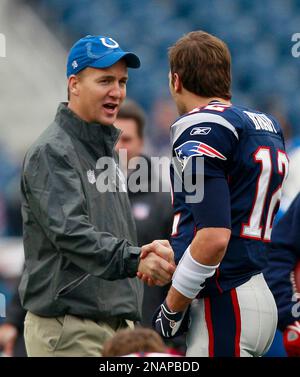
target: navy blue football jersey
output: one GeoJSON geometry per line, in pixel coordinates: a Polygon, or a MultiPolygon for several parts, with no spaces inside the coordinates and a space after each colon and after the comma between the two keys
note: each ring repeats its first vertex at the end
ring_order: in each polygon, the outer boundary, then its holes
{"type": "Polygon", "coordinates": [[[274,296],[278,310],[278,328],[283,331],[287,326],[300,319],[300,307],[297,303],[297,296],[300,303],[296,285],[293,281],[292,273],[297,263],[300,259],[300,194],[298,194],[287,211],[280,219],[274,227],[272,234],[269,252],[268,264],[264,274],[266,280],[274,296]]]}
{"type": "MultiPolygon", "coordinates": [[[[282,185],[287,175],[288,169],[288,162],[282,132],[278,123],[272,116],[245,107],[230,105],[225,105],[217,101],[214,101],[202,108],[198,108],[176,120],[171,127],[172,153],[173,162],[170,169],[173,199],[174,219],[171,240],[171,244],[174,250],[176,263],[178,263],[184,252],[193,239],[198,230],[207,226],[201,223],[201,213],[197,213],[197,222],[195,216],[195,210],[187,198],[191,193],[185,189],[184,181],[189,174],[194,178],[198,173],[192,164],[201,158],[204,168],[203,172],[204,180],[212,178],[226,179],[230,196],[229,219],[232,234],[224,257],[215,275],[207,280],[204,289],[200,292],[201,296],[214,295],[238,286],[249,280],[251,276],[261,272],[264,268],[267,260],[266,243],[270,242],[273,220],[279,206],[282,185]],[[190,173],[185,176],[185,170],[189,165],[190,173]],[[178,189],[178,181],[182,182],[182,189],[178,189]]],[[[216,222],[208,226],[218,227],[218,210],[213,213],[216,222]]]]}

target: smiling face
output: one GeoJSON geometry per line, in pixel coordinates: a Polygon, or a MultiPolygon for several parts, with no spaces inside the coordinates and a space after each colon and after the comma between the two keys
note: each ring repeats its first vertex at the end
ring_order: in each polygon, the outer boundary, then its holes
{"type": "Polygon", "coordinates": [[[70,76],[69,81],[69,87],[70,97],[69,108],[77,114],[82,119],[88,122],[96,122],[105,125],[112,125],[115,121],[121,104],[126,96],[126,85],[128,77],[126,64],[122,59],[110,67],[102,69],[88,67],[82,71],[77,75],[70,76]]]}

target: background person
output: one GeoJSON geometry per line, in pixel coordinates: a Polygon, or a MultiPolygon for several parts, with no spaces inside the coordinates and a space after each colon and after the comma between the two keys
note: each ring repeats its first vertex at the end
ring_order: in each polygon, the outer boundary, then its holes
{"type": "Polygon", "coordinates": [[[103,357],[129,356],[132,357],[166,356],[170,356],[167,352],[167,348],[162,339],[154,330],[141,328],[137,328],[133,330],[131,329],[121,330],[116,333],[115,336],[110,339],[104,344],[103,351],[103,357]]]}
{"type": "MultiPolygon", "coordinates": [[[[25,347],[23,334],[24,330],[24,320],[26,312],[21,305],[20,300],[19,293],[17,287],[16,287],[11,300],[7,308],[6,317],[4,322],[0,326],[0,348],[5,356],[23,357],[27,356],[25,347]]],[[[18,278],[18,283],[20,280],[18,278]]]]}
{"type": "MultiPolygon", "coordinates": [[[[144,147],[144,140],[146,117],[144,111],[135,101],[126,99],[122,105],[114,125],[122,131],[115,150],[125,149],[127,153],[127,165],[134,162],[136,169],[130,169],[126,166],[128,181],[132,175],[144,166],[146,169],[146,179],[141,180],[138,191],[132,189],[130,183],[128,186],[128,193],[137,229],[138,245],[140,246],[149,243],[154,239],[169,239],[171,234],[172,222],[173,218],[172,214],[171,193],[164,191],[167,186],[162,186],[162,182],[160,178],[161,171],[155,171],[154,164],[151,164],[151,159],[143,153],[144,147]],[[158,187],[160,191],[154,191],[158,187]]],[[[153,312],[163,301],[168,291],[169,285],[163,286],[149,286],[144,283],[144,294],[143,299],[141,325],[151,328],[153,312]]],[[[170,346],[181,353],[185,353],[185,339],[182,337],[167,341],[170,346]]]]}
{"type": "MultiPolygon", "coordinates": [[[[128,193],[137,229],[138,245],[141,246],[149,243],[154,239],[168,239],[171,233],[172,219],[171,197],[170,192],[162,192],[161,186],[156,185],[155,181],[160,181],[159,172],[153,171],[150,158],[143,154],[144,140],[145,114],[139,105],[133,101],[126,100],[121,107],[114,125],[122,131],[116,147],[117,152],[121,149],[125,149],[127,153],[127,162],[134,163],[137,169],[127,170],[128,180],[130,183],[130,177],[142,166],[146,168],[145,180],[140,179],[140,187],[136,193],[128,184],[128,193]],[[151,192],[153,187],[160,187],[158,192],[151,192]],[[138,164],[143,159],[141,163],[145,165],[138,164]]],[[[162,303],[166,292],[167,287],[150,287],[145,283],[144,290],[144,294],[141,324],[151,327],[152,313],[157,306],[162,303]]],[[[128,166],[124,168],[128,169],[128,166]]]]}
{"type": "Polygon", "coordinates": [[[283,334],[283,341],[284,347],[288,356],[300,357],[300,295],[299,288],[295,281],[295,268],[300,259],[300,194],[298,194],[287,211],[274,227],[270,246],[268,264],[264,274],[267,282],[275,298],[278,310],[278,328],[283,334]]]}

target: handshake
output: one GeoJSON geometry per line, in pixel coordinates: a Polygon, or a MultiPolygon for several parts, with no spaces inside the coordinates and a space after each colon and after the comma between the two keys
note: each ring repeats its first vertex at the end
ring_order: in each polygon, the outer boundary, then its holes
{"type": "MultiPolygon", "coordinates": [[[[145,245],[141,248],[140,262],[138,268],[137,276],[150,286],[157,285],[162,286],[170,282],[175,269],[174,254],[172,248],[167,240],[155,240],[151,244],[145,245]]],[[[181,312],[175,312],[169,309],[166,299],[163,304],[158,307],[152,319],[152,327],[164,338],[172,338],[180,335],[187,331],[189,326],[189,315],[190,307],[188,306],[181,312]]]]}
{"type": "Polygon", "coordinates": [[[137,275],[142,281],[146,283],[150,286],[158,285],[159,286],[163,286],[170,282],[173,274],[176,268],[174,260],[174,254],[171,246],[167,240],[156,240],[151,243],[143,246],[142,246],[141,250],[140,259],[137,275]]]}

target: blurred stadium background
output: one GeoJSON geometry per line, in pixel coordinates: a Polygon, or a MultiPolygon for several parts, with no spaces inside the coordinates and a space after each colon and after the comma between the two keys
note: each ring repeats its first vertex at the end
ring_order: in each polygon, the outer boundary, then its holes
{"type": "Polygon", "coordinates": [[[168,154],[169,126],[176,117],[176,112],[168,93],[168,76],[167,49],[180,36],[192,30],[201,29],[217,35],[226,41],[232,53],[233,63],[233,101],[272,113],[281,119],[290,146],[297,143],[300,126],[300,58],[292,57],[292,35],[300,31],[300,0],[143,0],[0,0],[0,32],[6,37],[6,58],[0,58],[0,74],[2,85],[0,107],[1,116],[0,139],[0,292],[5,293],[8,301],[15,279],[22,269],[22,250],[19,239],[21,235],[21,224],[19,206],[19,175],[24,154],[27,148],[53,119],[58,102],[66,100],[66,88],[65,63],[68,50],[76,40],[88,34],[108,35],[120,42],[122,47],[136,52],[142,59],[142,69],[130,73],[128,95],[143,106],[148,116],[147,135],[148,152],[154,155],[168,154]]]}

